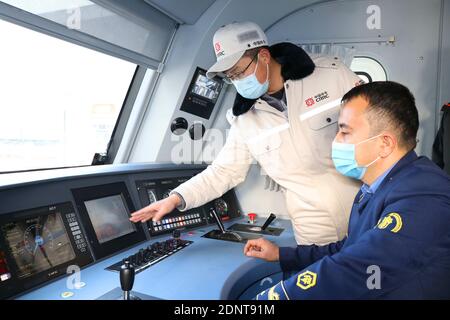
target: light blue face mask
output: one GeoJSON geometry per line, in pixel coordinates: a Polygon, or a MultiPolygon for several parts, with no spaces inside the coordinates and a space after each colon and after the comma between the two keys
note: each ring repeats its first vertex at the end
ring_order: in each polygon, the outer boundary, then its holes
{"type": "Polygon", "coordinates": [[[368,167],[375,163],[381,157],[378,157],[373,161],[367,165],[363,166],[359,166],[356,160],[356,156],[355,151],[357,145],[364,143],[368,141],[377,138],[382,134],[378,135],[355,144],[333,142],[332,147],[332,158],[337,171],[346,176],[349,177],[360,180],[364,177],[368,167]]]}
{"type": "Polygon", "coordinates": [[[266,81],[262,84],[259,82],[256,76],[256,72],[258,67],[258,60],[254,73],[242,79],[238,80],[231,80],[236,89],[239,94],[245,98],[250,99],[256,99],[260,97],[265,94],[268,90],[269,86],[269,69],[267,64],[267,76],[266,81]]]}

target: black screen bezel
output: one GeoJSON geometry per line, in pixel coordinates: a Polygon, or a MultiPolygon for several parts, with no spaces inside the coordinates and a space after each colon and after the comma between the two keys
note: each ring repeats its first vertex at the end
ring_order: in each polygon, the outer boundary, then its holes
{"type": "Polygon", "coordinates": [[[210,99],[197,94],[193,92],[194,86],[199,75],[202,75],[206,77],[206,70],[199,67],[197,67],[194,73],[192,78],[188,89],[183,100],[180,110],[203,118],[207,120],[209,119],[211,115],[225,84],[223,80],[217,76],[212,79],[220,84],[219,94],[217,98],[213,100],[210,99]],[[205,105],[200,107],[196,102],[195,104],[195,99],[201,100],[205,105]]]}
{"type": "MultiPolygon", "coordinates": [[[[71,260],[47,270],[45,270],[25,278],[19,279],[17,267],[15,260],[7,245],[3,232],[0,231],[0,248],[5,254],[7,265],[11,274],[11,278],[0,285],[0,299],[10,298],[19,294],[25,293],[27,290],[41,286],[47,282],[52,281],[64,276],[67,276],[66,271],[68,266],[76,265],[81,268],[93,262],[93,259],[88,248],[83,254],[78,251],[66,217],[64,216],[68,212],[60,212],[64,226],[75,254],[75,258],[71,260]]],[[[52,208],[56,208],[67,209],[76,215],[73,205],[70,201],[61,203],[28,209],[13,212],[0,215],[0,225],[10,222],[20,221],[29,218],[53,213],[52,208]]],[[[81,234],[85,237],[84,233],[81,234]]]]}
{"type": "Polygon", "coordinates": [[[146,236],[141,224],[135,224],[136,231],[122,236],[104,243],[100,244],[97,237],[84,202],[101,198],[118,195],[122,195],[129,212],[130,213],[134,212],[135,208],[125,183],[123,182],[114,183],[87,187],[76,189],[72,189],[72,193],[74,197],[81,220],[85,228],[88,240],[91,246],[93,252],[96,259],[101,259],[128,248],[141,242],[147,240],[146,236]]]}

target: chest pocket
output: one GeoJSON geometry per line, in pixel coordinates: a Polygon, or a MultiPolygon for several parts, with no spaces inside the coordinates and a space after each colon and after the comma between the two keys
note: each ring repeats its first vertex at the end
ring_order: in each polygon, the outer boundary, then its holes
{"type": "Polygon", "coordinates": [[[282,145],[282,140],[280,134],[278,132],[265,136],[263,132],[263,136],[250,139],[247,143],[249,149],[255,159],[268,174],[274,174],[281,162],[280,155],[280,149],[282,145]]]}
{"type": "Polygon", "coordinates": [[[339,114],[339,108],[334,108],[332,109],[321,113],[312,117],[307,120],[309,126],[311,130],[317,131],[325,128],[329,126],[335,125],[336,126],[338,120],[339,114]]]}
{"type": "Polygon", "coordinates": [[[309,143],[312,151],[317,160],[321,161],[324,160],[331,159],[331,151],[332,143],[338,131],[338,127],[339,107],[335,107],[335,108],[322,112],[309,118],[304,121],[304,128],[308,137],[309,143]]]}

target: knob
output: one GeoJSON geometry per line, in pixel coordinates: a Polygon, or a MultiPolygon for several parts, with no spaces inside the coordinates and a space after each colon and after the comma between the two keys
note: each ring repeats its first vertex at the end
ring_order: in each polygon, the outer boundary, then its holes
{"type": "Polygon", "coordinates": [[[179,118],[174,119],[172,123],[171,124],[171,129],[172,133],[176,135],[180,135],[184,133],[187,129],[188,127],[188,123],[186,119],[181,117],[177,117],[179,118]]]}
{"type": "Polygon", "coordinates": [[[135,255],[131,255],[129,258],[129,263],[133,265],[136,263],[135,259],[135,255]]]}
{"type": "Polygon", "coordinates": [[[151,251],[153,255],[157,255],[159,250],[158,247],[158,243],[153,243],[151,246],[151,251]]]}
{"type": "Polygon", "coordinates": [[[249,220],[249,222],[252,224],[254,224],[256,219],[256,215],[257,217],[256,213],[250,213],[248,214],[249,220]]]}
{"type": "Polygon", "coordinates": [[[216,211],[212,206],[209,210],[210,214],[211,215],[213,216],[221,232],[222,233],[226,233],[225,227],[224,226],[216,211]]]}
{"type": "Polygon", "coordinates": [[[265,230],[272,222],[276,217],[276,215],[272,213],[271,213],[267,220],[266,221],[261,228],[261,230],[265,230]]]}
{"type": "Polygon", "coordinates": [[[143,263],[144,257],[144,250],[142,249],[140,249],[137,256],[137,264],[140,265],[143,263]]]}
{"type": "Polygon", "coordinates": [[[145,250],[144,257],[144,261],[147,262],[151,260],[151,251],[147,250],[145,250]]]}
{"type": "Polygon", "coordinates": [[[135,275],[135,270],[133,265],[127,260],[121,267],[120,272],[120,279],[121,287],[124,292],[128,292],[131,291],[134,283],[135,275]]]}
{"type": "Polygon", "coordinates": [[[191,127],[189,129],[189,134],[192,140],[197,140],[202,139],[205,133],[206,129],[204,125],[202,123],[198,122],[191,125],[191,127]]]}

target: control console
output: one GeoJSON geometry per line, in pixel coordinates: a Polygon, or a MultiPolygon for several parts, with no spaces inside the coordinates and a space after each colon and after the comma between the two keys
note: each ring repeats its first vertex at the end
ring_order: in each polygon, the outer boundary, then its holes
{"type": "Polygon", "coordinates": [[[0,216],[0,299],[7,298],[67,273],[68,268],[80,268],[92,262],[92,257],[87,245],[86,238],[77,216],[71,203],[61,203],[0,216]]]}
{"type": "Polygon", "coordinates": [[[179,238],[179,232],[175,231],[174,233],[174,237],[165,241],[156,242],[143,249],[141,249],[132,255],[106,268],[107,270],[120,272],[122,266],[127,262],[131,263],[134,267],[136,274],[159,262],[166,258],[190,245],[193,241],[184,240],[179,238]]]}

